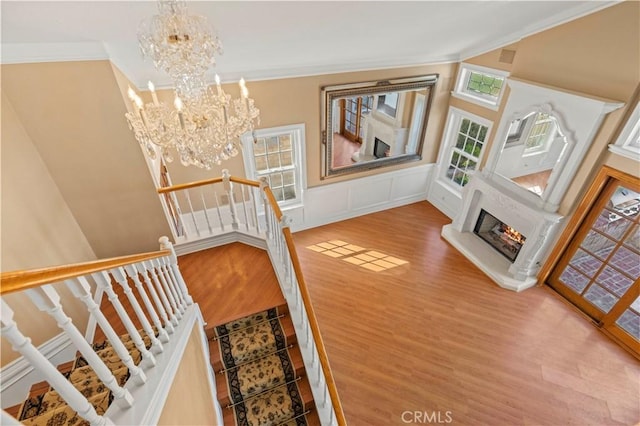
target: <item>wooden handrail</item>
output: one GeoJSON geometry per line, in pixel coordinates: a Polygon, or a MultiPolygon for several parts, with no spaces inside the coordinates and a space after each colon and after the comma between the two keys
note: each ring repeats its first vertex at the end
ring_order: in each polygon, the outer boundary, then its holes
{"type": "Polygon", "coordinates": [[[337,393],[337,389],[329,364],[324,344],[320,336],[319,328],[311,301],[307,286],[303,276],[300,263],[293,241],[290,229],[288,227],[283,229],[283,232],[300,290],[306,313],[309,321],[318,355],[325,378],[326,383],[332,403],[338,424],[342,426],[347,424],[341,404],[337,393]]]}
{"type": "Polygon", "coordinates": [[[66,265],[56,266],[30,270],[23,270],[4,272],[0,275],[0,294],[6,294],[68,279],[108,269],[124,266],[129,264],[171,255],[171,250],[160,250],[162,251],[151,252],[111,258],[66,265]]]}
{"type": "MultiPolygon", "coordinates": [[[[290,229],[287,227],[283,229],[285,240],[291,259],[305,309],[313,335],[313,339],[315,343],[329,393],[338,423],[342,426],[347,424],[337,392],[337,388],[331,371],[323,341],[320,336],[320,332],[319,328],[306,283],[303,276],[301,267],[290,229]]],[[[283,215],[275,198],[269,186],[264,188],[268,200],[274,211],[276,219],[280,221],[283,215]]]]}
{"type": "MultiPolygon", "coordinates": [[[[219,183],[223,181],[223,177],[213,178],[204,180],[196,181],[184,184],[179,184],[166,187],[158,188],[157,191],[160,194],[182,190],[205,185],[219,183]]],[[[230,181],[236,183],[243,184],[256,187],[260,186],[259,182],[241,178],[230,177],[230,181]]]]}

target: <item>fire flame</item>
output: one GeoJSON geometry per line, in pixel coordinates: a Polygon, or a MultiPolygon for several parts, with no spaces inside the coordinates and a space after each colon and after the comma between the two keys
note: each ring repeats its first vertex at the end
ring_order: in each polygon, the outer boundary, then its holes
{"type": "Polygon", "coordinates": [[[518,232],[513,228],[509,226],[505,226],[505,228],[503,231],[506,236],[512,240],[520,244],[524,244],[524,243],[526,239],[522,234],[518,232]]]}

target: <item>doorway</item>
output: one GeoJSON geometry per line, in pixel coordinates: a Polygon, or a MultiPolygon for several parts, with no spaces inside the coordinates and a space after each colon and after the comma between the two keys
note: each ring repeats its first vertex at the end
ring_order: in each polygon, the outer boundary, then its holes
{"type": "Polygon", "coordinates": [[[547,281],[550,286],[591,318],[602,329],[640,357],[640,184],[638,178],[617,172],[615,176],[607,173],[601,173],[579,208],[585,208],[582,220],[576,225],[573,237],[560,256],[547,281]]]}

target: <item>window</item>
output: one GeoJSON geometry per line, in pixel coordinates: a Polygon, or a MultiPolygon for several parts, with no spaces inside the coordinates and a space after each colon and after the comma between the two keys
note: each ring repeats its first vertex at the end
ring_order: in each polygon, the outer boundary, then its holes
{"type": "Polygon", "coordinates": [[[340,124],[340,134],[352,141],[360,143],[362,142],[363,128],[364,120],[362,120],[363,115],[367,115],[372,110],[373,104],[373,96],[366,96],[362,97],[347,98],[340,101],[340,107],[341,111],[340,115],[341,119],[340,124]]]}
{"type": "Polygon", "coordinates": [[[297,205],[302,203],[302,193],[305,188],[304,151],[304,124],[256,130],[252,134],[248,133],[242,136],[244,150],[243,154],[246,172],[248,177],[258,180],[265,177],[278,203],[283,207],[297,205]]]}
{"type": "Polygon", "coordinates": [[[639,161],[640,159],[640,102],[639,102],[627,120],[625,125],[614,144],[609,144],[609,150],[617,154],[639,161]]]}
{"type": "Polygon", "coordinates": [[[453,96],[496,110],[498,109],[504,89],[507,72],[473,65],[469,64],[461,63],[453,96]]]}
{"type": "Polygon", "coordinates": [[[450,108],[443,146],[447,148],[443,151],[444,155],[441,159],[442,178],[446,180],[449,185],[459,190],[468,183],[471,175],[476,169],[482,157],[486,140],[492,123],[478,116],[454,108],[450,108]]]}
{"type": "Polygon", "coordinates": [[[545,149],[548,141],[555,132],[553,119],[548,114],[542,113],[538,113],[535,118],[535,120],[530,130],[527,138],[524,144],[525,146],[525,152],[539,151],[545,149]]]}

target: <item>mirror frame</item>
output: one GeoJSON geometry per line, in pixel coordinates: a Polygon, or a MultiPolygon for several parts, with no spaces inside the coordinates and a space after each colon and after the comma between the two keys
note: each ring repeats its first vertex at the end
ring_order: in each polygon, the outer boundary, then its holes
{"type": "Polygon", "coordinates": [[[321,115],[321,139],[323,148],[322,159],[322,179],[410,162],[421,160],[428,119],[434,94],[433,89],[439,78],[438,73],[429,75],[374,81],[326,86],[321,87],[321,98],[322,102],[321,115]],[[426,89],[428,93],[421,126],[418,132],[418,141],[415,154],[403,154],[392,157],[376,159],[334,169],[331,164],[333,153],[333,133],[327,129],[332,129],[334,123],[332,115],[332,109],[333,101],[356,96],[366,96],[395,91],[421,90],[426,89]]]}
{"type": "Polygon", "coordinates": [[[564,191],[564,185],[558,185],[560,179],[567,161],[571,158],[576,142],[573,131],[568,128],[561,113],[556,111],[549,103],[538,105],[533,105],[518,112],[513,113],[501,120],[501,131],[496,134],[495,143],[493,144],[488,162],[483,170],[485,176],[490,177],[494,182],[499,181],[504,182],[504,185],[519,192],[541,207],[550,201],[555,204],[556,200],[561,195],[558,190],[564,191]],[[507,177],[503,176],[496,171],[501,155],[506,145],[511,123],[515,120],[530,116],[530,114],[544,113],[554,117],[561,133],[565,139],[566,145],[561,158],[557,161],[552,170],[545,191],[540,195],[536,194],[521,186],[507,177]]]}

